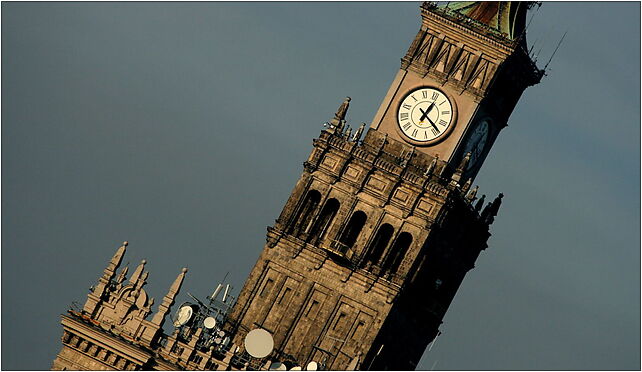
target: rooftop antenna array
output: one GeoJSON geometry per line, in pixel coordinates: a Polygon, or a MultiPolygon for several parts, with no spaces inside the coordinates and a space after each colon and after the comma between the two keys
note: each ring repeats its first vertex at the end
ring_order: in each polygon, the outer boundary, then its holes
{"type": "Polygon", "coordinates": [[[203,329],[196,343],[196,348],[203,351],[212,350],[222,353],[229,349],[231,338],[222,328],[227,316],[229,310],[233,304],[235,299],[230,294],[232,287],[228,284],[219,283],[212,295],[207,297],[207,304],[188,292],[187,294],[192,300],[183,303],[178,309],[172,319],[174,327],[178,329],[178,336],[182,341],[189,342],[198,329],[203,329]],[[224,289],[224,293],[222,299],[218,299],[219,295],[224,289]]]}

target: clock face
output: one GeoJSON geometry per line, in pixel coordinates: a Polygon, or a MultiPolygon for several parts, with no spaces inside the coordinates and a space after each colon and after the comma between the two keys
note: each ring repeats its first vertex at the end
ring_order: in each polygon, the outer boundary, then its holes
{"type": "Polygon", "coordinates": [[[467,170],[471,169],[477,162],[483,153],[488,140],[489,130],[489,119],[482,119],[477,125],[469,137],[464,150],[464,153],[471,153],[470,159],[467,166],[467,170]]]}
{"type": "Polygon", "coordinates": [[[424,144],[428,144],[436,142],[446,137],[454,123],[453,105],[446,95],[442,92],[433,88],[420,88],[409,93],[400,104],[398,110],[398,124],[401,131],[405,136],[414,141],[424,144]]]}

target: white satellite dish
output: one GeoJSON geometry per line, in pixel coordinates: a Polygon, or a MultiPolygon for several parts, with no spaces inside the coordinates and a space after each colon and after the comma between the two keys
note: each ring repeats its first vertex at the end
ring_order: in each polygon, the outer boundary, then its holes
{"type": "Polygon", "coordinates": [[[307,364],[306,369],[308,371],[314,371],[318,370],[318,363],[314,361],[311,361],[311,362],[307,364]]]}
{"type": "Polygon", "coordinates": [[[189,322],[193,314],[193,310],[191,306],[187,305],[185,305],[180,308],[177,313],[176,319],[174,322],[174,326],[177,327],[184,325],[189,322]]]}
{"type": "Polygon", "coordinates": [[[274,345],[274,341],[270,333],[263,329],[254,329],[247,334],[244,341],[245,349],[252,357],[257,358],[264,358],[272,352],[274,345]]]}
{"type": "Polygon", "coordinates": [[[216,328],[215,327],[217,323],[215,318],[213,317],[208,317],[204,319],[203,324],[205,328],[210,329],[216,328]]]}
{"type": "Polygon", "coordinates": [[[302,371],[302,367],[300,366],[296,366],[292,368],[291,367],[290,371],[302,371]]]}
{"type": "Polygon", "coordinates": [[[274,362],[269,366],[269,370],[274,371],[287,371],[287,366],[284,364],[280,362],[274,362]]]}

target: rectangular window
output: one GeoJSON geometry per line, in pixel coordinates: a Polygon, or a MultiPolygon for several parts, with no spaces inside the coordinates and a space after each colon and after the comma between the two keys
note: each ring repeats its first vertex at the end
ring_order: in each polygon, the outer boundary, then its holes
{"type": "Polygon", "coordinates": [[[313,300],[309,307],[308,308],[305,314],[306,317],[316,315],[316,310],[319,304],[316,300],[313,300]]]}
{"type": "Polygon", "coordinates": [[[346,316],[346,314],[342,312],[341,312],[338,317],[336,322],[335,323],[333,327],[333,330],[336,330],[337,328],[337,327],[341,326],[346,316]]]}
{"type": "Polygon", "coordinates": [[[359,321],[353,331],[351,338],[357,340],[360,338],[361,334],[361,332],[365,324],[363,321],[359,321]]]}
{"type": "Polygon", "coordinates": [[[278,301],[277,304],[282,304],[285,300],[285,303],[287,303],[291,289],[286,287],[278,301]]]}
{"type": "Polygon", "coordinates": [[[272,279],[267,279],[267,280],[259,296],[262,297],[263,297],[269,293],[274,282],[272,279]]]}

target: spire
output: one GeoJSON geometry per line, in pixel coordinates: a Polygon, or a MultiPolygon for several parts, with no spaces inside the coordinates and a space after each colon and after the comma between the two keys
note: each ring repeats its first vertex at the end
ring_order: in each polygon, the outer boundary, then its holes
{"type": "Polygon", "coordinates": [[[527,10],[535,4],[535,2],[507,1],[494,2],[478,1],[463,1],[461,2],[452,2],[445,6],[450,10],[476,21],[503,35],[511,40],[517,39],[521,37],[526,27],[526,16],[527,10]]]}
{"type": "Polygon", "coordinates": [[[147,260],[143,259],[140,264],[139,264],[130,278],[129,282],[132,284],[136,284],[139,280],[140,279],[143,272],[146,261],[147,260]]]}
{"type": "Polygon", "coordinates": [[[83,312],[88,314],[93,315],[103,295],[108,291],[108,287],[115,275],[121,263],[125,253],[129,242],[125,241],[117,250],[105,269],[102,276],[99,279],[98,283],[88,295],[87,300],[83,307],[83,312]]]}
{"type": "Polygon", "coordinates": [[[363,132],[366,124],[364,123],[362,123],[357,130],[352,138],[352,141],[357,141],[360,139],[363,132]]]}
{"type": "Polygon", "coordinates": [[[116,281],[118,284],[123,283],[126,278],[127,272],[128,274],[128,266],[126,266],[122,268],[116,280],[116,281]]]}
{"type": "Polygon", "coordinates": [[[468,164],[470,160],[471,154],[470,152],[467,152],[454,173],[451,178],[452,180],[451,182],[455,185],[457,185],[461,179],[461,177],[468,164]]]}
{"type": "Polygon", "coordinates": [[[471,154],[471,152],[467,152],[457,168],[456,172],[460,174],[463,173],[467,166],[470,160],[471,154]]]}
{"type": "Polygon", "coordinates": [[[333,132],[342,133],[345,122],[345,117],[348,110],[351,98],[347,96],[343,103],[341,104],[330,123],[329,129],[333,132]]]}
{"type": "Polygon", "coordinates": [[[165,318],[174,302],[175,298],[179,291],[188,269],[184,267],[181,272],[170,287],[167,294],[164,297],[160,305],[158,310],[155,314],[151,322],[156,325],[162,328],[165,318]]]}
{"type": "Polygon", "coordinates": [[[475,210],[478,214],[481,211],[484,204],[486,195],[482,195],[482,196],[478,201],[475,206],[475,210]]]}
{"type": "Polygon", "coordinates": [[[477,193],[479,188],[479,186],[475,186],[474,188],[467,193],[466,198],[471,204],[476,198],[477,193]]]}
{"type": "Polygon", "coordinates": [[[501,205],[503,196],[501,192],[496,199],[492,202],[487,205],[482,212],[481,217],[486,223],[490,225],[494,222],[494,218],[497,214],[501,205]]]}
{"type": "Polygon", "coordinates": [[[175,301],[176,296],[180,290],[183,281],[188,270],[187,268],[183,268],[169,289],[167,294],[163,298],[157,312],[153,316],[152,320],[149,322],[150,326],[144,329],[141,336],[143,342],[148,345],[152,345],[163,331],[162,328],[166,317],[175,301]]]}
{"type": "Polygon", "coordinates": [[[352,128],[349,126],[348,126],[345,133],[346,139],[349,140],[352,132],[352,128]]]}
{"type": "Polygon", "coordinates": [[[126,247],[128,246],[128,242],[126,240],[117,250],[107,266],[104,271],[103,278],[110,280],[113,277],[121,263],[123,258],[126,251],[126,247]]]}
{"type": "Polygon", "coordinates": [[[472,182],[470,178],[469,178],[462,187],[462,193],[463,195],[467,195],[468,191],[469,191],[472,184],[472,182]]]}
{"type": "Polygon", "coordinates": [[[346,98],[337,111],[334,118],[338,121],[346,120],[345,119],[345,118],[347,111],[349,107],[349,103],[352,99],[350,97],[346,97],[346,98]]]}
{"type": "Polygon", "coordinates": [[[424,173],[424,176],[428,176],[432,174],[434,171],[436,167],[437,163],[439,159],[439,155],[437,153],[433,159],[424,173]]]}

